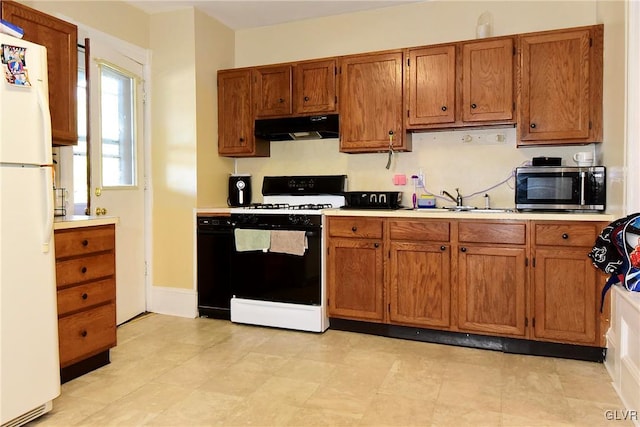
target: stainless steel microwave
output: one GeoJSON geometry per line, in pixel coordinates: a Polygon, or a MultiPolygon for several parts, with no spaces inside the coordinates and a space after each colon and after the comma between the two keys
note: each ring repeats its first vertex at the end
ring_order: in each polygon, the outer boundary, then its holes
{"type": "Polygon", "coordinates": [[[580,167],[558,166],[527,166],[516,168],[515,179],[515,206],[517,210],[531,211],[535,210],[560,211],[578,211],[595,212],[604,211],[606,206],[606,168],[602,166],[580,167]]]}

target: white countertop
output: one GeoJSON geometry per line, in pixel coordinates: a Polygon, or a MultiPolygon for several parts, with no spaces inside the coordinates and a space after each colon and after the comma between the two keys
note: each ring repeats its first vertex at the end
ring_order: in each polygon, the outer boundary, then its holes
{"type": "Polygon", "coordinates": [[[433,208],[429,209],[409,209],[387,210],[378,209],[374,210],[362,209],[364,210],[352,209],[326,209],[321,212],[327,216],[354,216],[385,217],[408,218],[434,218],[457,219],[481,219],[504,220],[533,220],[572,221],[598,221],[611,222],[616,218],[612,215],[604,213],[555,213],[547,212],[543,213],[521,212],[509,212],[475,213],[472,211],[467,211],[457,212],[439,208],[433,208]]]}
{"type": "Polygon", "coordinates": [[[120,221],[118,217],[110,216],[97,216],[75,215],[69,215],[62,217],[54,217],[54,230],[58,230],[74,228],[103,225],[116,224],[120,221]]]}
{"type": "MultiPolygon", "coordinates": [[[[335,208],[322,210],[322,214],[328,216],[351,216],[374,217],[419,218],[471,219],[506,220],[530,220],[571,221],[597,221],[610,222],[617,218],[612,215],[605,213],[549,213],[513,212],[475,213],[471,211],[455,212],[440,208],[422,209],[399,209],[395,210],[375,209],[339,209],[335,208]]],[[[196,215],[229,215],[231,208],[225,207],[213,207],[211,208],[196,208],[196,215]]]]}

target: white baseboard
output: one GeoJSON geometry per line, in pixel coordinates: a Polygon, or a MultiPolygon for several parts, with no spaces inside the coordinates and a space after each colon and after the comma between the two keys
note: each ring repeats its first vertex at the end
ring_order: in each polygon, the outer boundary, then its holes
{"type": "Polygon", "coordinates": [[[195,318],[198,316],[197,303],[197,293],[193,290],[187,289],[151,286],[151,294],[149,311],[157,313],[189,318],[195,318]]]}

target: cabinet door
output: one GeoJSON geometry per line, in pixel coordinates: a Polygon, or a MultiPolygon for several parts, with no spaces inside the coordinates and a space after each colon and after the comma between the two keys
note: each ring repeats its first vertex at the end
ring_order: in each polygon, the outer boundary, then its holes
{"type": "Polygon", "coordinates": [[[77,104],[76,100],[78,63],[77,56],[77,26],[18,3],[11,1],[1,1],[1,15],[3,19],[24,29],[24,39],[47,47],[47,55],[49,98],[52,130],[53,145],[77,145],[77,104]]]}
{"type": "Polygon", "coordinates": [[[455,45],[408,50],[408,110],[407,127],[422,125],[445,123],[453,123],[455,119],[456,55],[455,45]]]}
{"type": "Polygon", "coordinates": [[[296,65],[294,78],[295,86],[295,109],[297,114],[336,112],[336,61],[333,59],[324,61],[307,62],[296,65]]]}
{"type": "Polygon", "coordinates": [[[218,72],[218,151],[221,156],[239,157],[244,156],[269,156],[269,142],[256,142],[253,129],[254,125],[252,113],[251,76],[251,69],[242,70],[227,70],[218,72]]]}
{"type": "Polygon", "coordinates": [[[278,66],[262,67],[254,69],[254,80],[253,91],[256,104],[255,117],[267,117],[288,115],[292,114],[292,68],[289,64],[284,66],[278,66]]]}
{"type": "Polygon", "coordinates": [[[514,102],[513,89],[514,48],[512,38],[466,43],[462,45],[463,66],[462,71],[463,76],[462,105],[462,121],[469,122],[503,121],[513,119],[514,102]]]}
{"type": "Polygon", "coordinates": [[[393,150],[406,150],[403,123],[403,111],[402,52],[347,56],[340,60],[340,152],[376,152],[389,150],[391,136],[393,150]]]}
{"type": "Polygon", "coordinates": [[[392,322],[418,326],[446,328],[450,325],[450,248],[449,244],[395,242],[391,242],[391,261],[390,280],[389,317],[392,322]]]}
{"type": "Polygon", "coordinates": [[[383,254],[381,241],[365,239],[351,239],[331,238],[328,243],[327,283],[328,289],[328,313],[330,317],[346,318],[382,322],[384,314],[383,309],[383,254]]]}
{"type": "Polygon", "coordinates": [[[527,35],[520,37],[521,60],[520,81],[520,102],[518,126],[520,144],[538,141],[547,142],[557,140],[561,143],[599,142],[602,138],[602,47],[601,31],[590,28],[558,31],[527,35]]]}
{"type": "Polygon", "coordinates": [[[458,327],[462,330],[500,335],[518,336],[523,337],[525,333],[525,324],[526,250],[522,248],[488,247],[479,246],[460,246],[458,260],[458,327]]]}
{"type": "Polygon", "coordinates": [[[534,278],[534,320],[533,327],[535,338],[539,339],[579,344],[595,344],[597,307],[596,300],[596,271],[587,255],[591,248],[572,248],[551,247],[535,249],[534,278]]]}

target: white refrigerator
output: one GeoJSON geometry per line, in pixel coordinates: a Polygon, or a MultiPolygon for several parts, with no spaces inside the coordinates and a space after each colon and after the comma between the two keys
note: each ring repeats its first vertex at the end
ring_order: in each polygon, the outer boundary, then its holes
{"type": "Polygon", "coordinates": [[[53,175],[50,114],[48,105],[47,54],[44,47],[19,39],[0,34],[0,161],[0,422],[1,426],[19,426],[51,410],[53,399],[60,394],[60,384],[55,269],[53,237],[53,175]]]}

